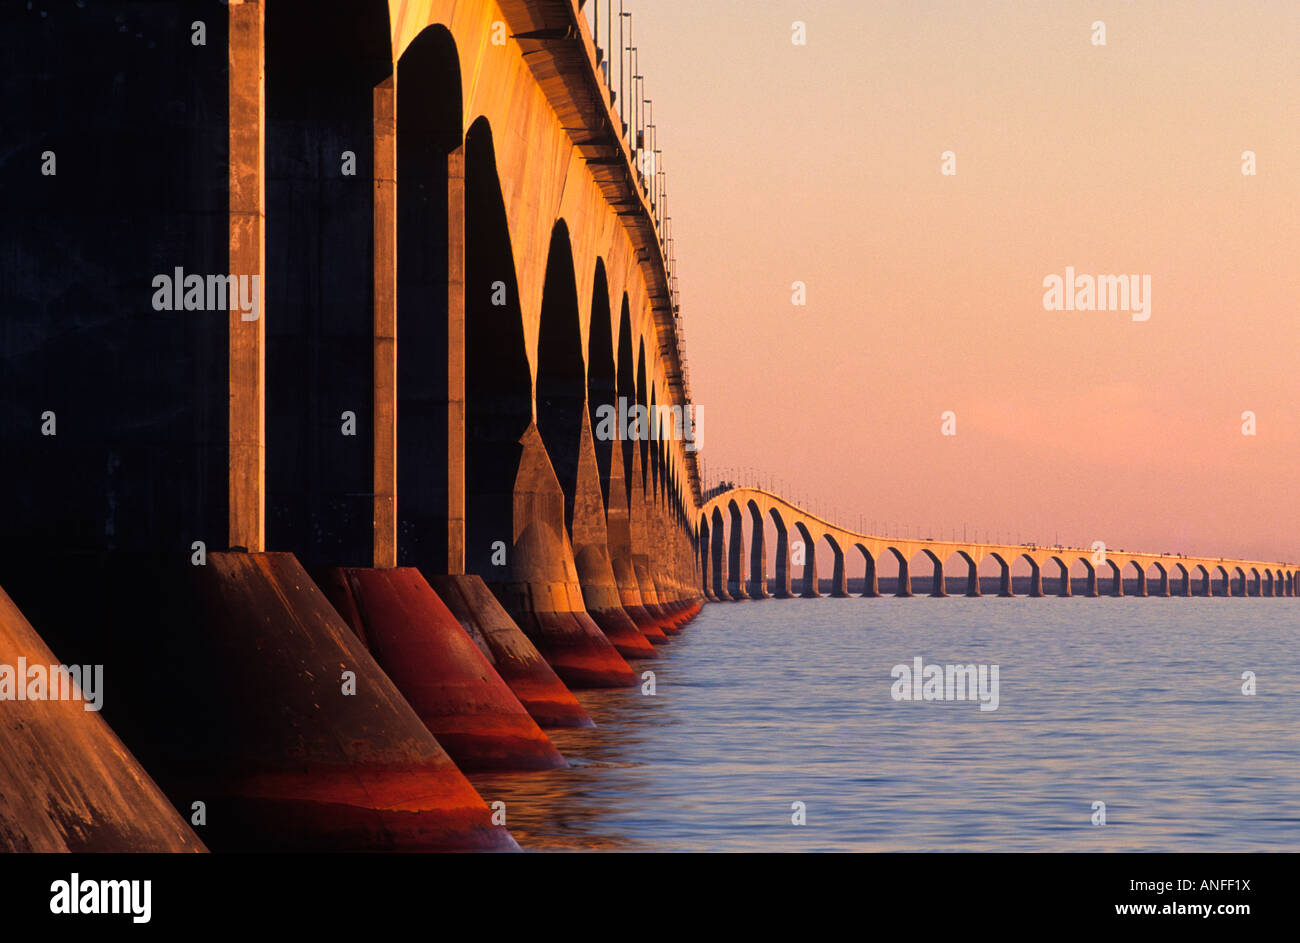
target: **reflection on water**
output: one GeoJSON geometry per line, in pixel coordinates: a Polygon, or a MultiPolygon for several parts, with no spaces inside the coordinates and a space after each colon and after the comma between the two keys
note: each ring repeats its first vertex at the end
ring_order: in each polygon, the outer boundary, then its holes
{"type": "Polygon", "coordinates": [[[485,800],[507,802],[508,827],[529,850],[799,850],[1164,851],[1300,850],[1300,599],[972,599],[822,599],[711,604],[655,660],[634,665],[656,671],[657,695],[644,697],[638,689],[579,693],[597,728],[549,732],[572,768],[549,773],[472,776],[485,800]],[[1000,665],[1000,707],[982,713],[974,702],[895,702],[890,668],[920,656],[928,663],[1000,665]],[[1258,694],[1242,695],[1242,671],[1256,672],[1258,694]],[[807,825],[790,824],[794,801],[806,804],[807,825]],[[1091,824],[1095,801],[1106,802],[1106,826],[1091,824]]]}

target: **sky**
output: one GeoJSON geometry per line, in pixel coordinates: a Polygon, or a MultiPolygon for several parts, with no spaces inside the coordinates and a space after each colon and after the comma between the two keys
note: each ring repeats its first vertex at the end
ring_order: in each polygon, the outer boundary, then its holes
{"type": "Polygon", "coordinates": [[[767,485],[838,522],[882,533],[940,537],[967,530],[1003,539],[1272,560],[1299,561],[1300,353],[1300,4],[1290,0],[1027,2],[788,0],[626,0],[664,154],[694,401],[701,407],[708,483],[740,477],[767,485]],[[1044,278],[1076,273],[1150,276],[1150,317],[1139,322],[1127,311],[1044,309],[1044,278]],[[792,304],[794,282],[806,285],[806,305],[792,304]],[[955,154],[955,175],[941,173],[945,150],[955,154]],[[1255,175],[1241,173],[1246,150],[1255,152],[1255,175]],[[793,43],[796,20],[806,25],[806,46],[793,43]],[[946,411],[954,413],[956,435],[942,434],[946,411]],[[1105,23],[1105,45],[1094,44],[1096,20],[1105,23]],[[1254,435],[1243,435],[1245,411],[1254,413],[1254,435]]]}

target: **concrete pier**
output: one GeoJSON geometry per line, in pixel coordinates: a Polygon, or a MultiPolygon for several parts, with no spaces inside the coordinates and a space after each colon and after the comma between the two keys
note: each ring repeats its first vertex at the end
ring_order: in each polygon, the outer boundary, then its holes
{"type": "MultiPolygon", "coordinates": [[[[15,699],[13,690],[0,705],[0,852],[200,852],[206,850],[203,843],[96,710],[88,712],[85,700],[15,699]]],[[[0,664],[14,670],[21,663],[48,669],[61,664],[4,591],[0,588],[0,664]]],[[[14,677],[13,681],[24,685],[28,679],[14,677]]]]}
{"type": "Polygon", "coordinates": [[[331,571],[324,590],[404,697],[462,771],[466,772],[563,768],[568,765],[459,622],[416,569],[401,567],[386,569],[348,568],[331,571]]]}

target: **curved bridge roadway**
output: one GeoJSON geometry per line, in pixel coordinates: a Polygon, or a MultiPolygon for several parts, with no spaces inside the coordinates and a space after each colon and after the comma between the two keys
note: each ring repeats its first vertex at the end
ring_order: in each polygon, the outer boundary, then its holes
{"type": "Polygon", "coordinates": [[[861,553],[866,569],[863,597],[879,597],[877,564],[884,554],[892,554],[898,563],[897,596],[912,596],[911,564],[920,554],[928,559],[933,577],[931,596],[945,596],[946,566],[966,564],[966,596],[980,596],[978,565],[992,556],[1001,569],[999,596],[1014,596],[1011,567],[1022,556],[1030,566],[1030,597],[1044,597],[1044,570],[1056,578],[1054,595],[1071,596],[1070,566],[1077,560],[1086,566],[1087,596],[1101,596],[1101,576],[1107,577],[1108,595],[1123,596],[1125,579],[1135,581],[1137,596],[1295,596],[1298,567],[1294,564],[1121,551],[1108,548],[1088,548],[893,538],[858,534],[817,517],[764,490],[744,487],[726,491],[705,502],[699,521],[699,554],[705,596],[714,600],[821,595],[817,575],[829,567],[832,577],[831,596],[848,596],[846,552],[861,553]],[[767,521],[775,525],[775,586],[768,586],[767,521]],[[792,558],[801,552],[804,560],[798,580],[793,579],[792,558]],[[823,537],[830,550],[831,560],[818,560],[817,551],[823,537]],[[746,547],[744,517],[750,518],[750,537],[746,547]]]}

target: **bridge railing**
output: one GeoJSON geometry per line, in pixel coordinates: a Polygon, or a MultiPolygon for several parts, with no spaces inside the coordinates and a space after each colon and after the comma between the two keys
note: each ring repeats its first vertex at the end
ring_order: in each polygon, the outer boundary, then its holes
{"type": "MultiPolygon", "coordinates": [[[[579,11],[579,29],[585,29],[594,54],[595,76],[617,118],[621,143],[631,164],[636,183],[647,206],[651,225],[665,269],[668,312],[667,326],[678,375],[669,379],[677,388],[683,404],[692,402],[689,368],[687,364],[672,220],[670,215],[668,185],[658,127],[654,117],[654,102],[645,90],[645,76],[641,73],[633,12],[628,8],[629,0],[572,0],[579,11]]],[[[687,456],[693,475],[692,488],[698,501],[703,502],[694,453],[687,456]]]]}

